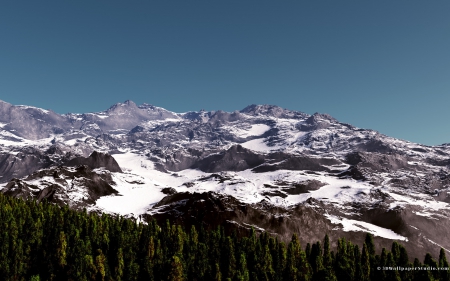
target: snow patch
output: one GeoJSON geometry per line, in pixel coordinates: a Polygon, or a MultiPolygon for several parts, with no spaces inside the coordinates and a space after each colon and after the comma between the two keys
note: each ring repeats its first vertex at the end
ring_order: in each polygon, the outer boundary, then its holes
{"type": "Polygon", "coordinates": [[[385,193],[389,194],[396,202],[392,204],[399,205],[404,205],[406,204],[420,206],[426,209],[432,210],[436,211],[442,209],[449,209],[449,204],[444,202],[436,201],[433,197],[423,194],[422,195],[418,194],[413,194],[417,196],[414,197],[401,195],[393,192],[386,191],[385,193]]]}
{"type": "Polygon", "coordinates": [[[325,216],[330,220],[332,224],[342,224],[342,230],[346,232],[353,231],[357,232],[360,231],[364,232],[368,232],[376,236],[394,240],[399,240],[408,241],[408,238],[400,235],[389,229],[383,228],[366,222],[337,217],[332,215],[326,214],[325,216]]]}
{"type": "Polygon", "coordinates": [[[246,129],[238,128],[229,126],[225,126],[221,128],[228,130],[235,135],[239,137],[246,138],[250,136],[259,136],[263,134],[267,131],[271,129],[271,127],[267,125],[263,124],[252,124],[250,128],[246,129]]]}
{"type": "Polygon", "coordinates": [[[425,237],[424,238],[426,239],[431,243],[443,249],[448,252],[450,252],[450,250],[449,250],[437,243],[425,237]]]}
{"type": "Polygon", "coordinates": [[[119,195],[112,195],[99,198],[96,202],[96,206],[104,211],[124,215],[132,214],[136,216],[147,212],[151,205],[157,203],[165,196],[155,184],[141,177],[135,175],[129,174],[113,173],[112,176],[116,185],[112,187],[119,192],[119,195]]]}
{"type": "Polygon", "coordinates": [[[241,146],[248,149],[259,152],[266,152],[264,153],[270,152],[276,150],[278,150],[283,147],[279,146],[269,146],[263,141],[266,139],[261,138],[260,139],[256,139],[242,143],[241,146]]]}

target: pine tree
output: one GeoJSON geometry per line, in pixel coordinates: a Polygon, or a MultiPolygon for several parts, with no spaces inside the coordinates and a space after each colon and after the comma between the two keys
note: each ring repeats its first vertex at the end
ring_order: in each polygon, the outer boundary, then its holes
{"type": "Polygon", "coordinates": [[[359,251],[359,247],[358,245],[354,245],[353,250],[353,255],[354,273],[354,280],[358,280],[359,281],[363,279],[362,267],[361,262],[361,252],[359,251]]]}
{"type": "MultiPolygon", "coordinates": [[[[309,262],[310,262],[313,272],[317,272],[318,271],[316,261],[317,261],[317,257],[321,256],[321,261],[323,261],[322,257],[322,251],[321,244],[318,240],[318,242],[312,245],[310,252],[309,262]]],[[[323,264],[322,265],[323,267],[323,264]]]]}
{"type": "Polygon", "coordinates": [[[323,251],[324,249],[323,256],[323,263],[325,270],[323,273],[323,280],[331,281],[333,280],[337,280],[337,278],[335,274],[334,265],[334,261],[333,254],[330,250],[330,242],[328,234],[326,234],[324,238],[324,246],[323,251]]]}
{"type": "Polygon", "coordinates": [[[309,243],[308,242],[305,249],[305,253],[307,258],[310,263],[311,264],[312,264],[311,259],[311,244],[309,243]]]}
{"type": "Polygon", "coordinates": [[[287,259],[287,252],[285,244],[283,242],[279,242],[277,246],[277,251],[276,255],[277,259],[275,272],[276,271],[277,272],[276,277],[278,281],[284,280],[283,279],[283,274],[281,274],[285,271],[287,259]]]}
{"type": "Polygon", "coordinates": [[[369,281],[370,279],[371,273],[371,269],[369,253],[367,247],[367,246],[364,242],[361,255],[361,271],[362,275],[361,277],[361,281],[369,281]]]}
{"type": "Polygon", "coordinates": [[[297,238],[295,234],[294,234],[291,241],[288,246],[287,252],[286,265],[284,277],[285,280],[290,280],[295,281],[299,280],[298,277],[297,260],[297,256],[296,252],[298,251],[297,240],[297,238]]]}
{"type": "Polygon", "coordinates": [[[240,255],[237,272],[236,276],[238,281],[249,281],[249,273],[247,268],[247,264],[246,260],[245,255],[246,254],[242,253],[240,255]]]}
{"type": "MultiPolygon", "coordinates": [[[[412,265],[409,261],[409,259],[408,254],[406,249],[403,245],[399,244],[399,256],[397,264],[397,266],[404,267],[404,268],[408,267],[412,267],[412,265]]],[[[400,276],[401,280],[412,280],[414,275],[414,273],[413,271],[405,270],[400,272],[400,276]]]]}
{"type": "Polygon", "coordinates": [[[3,231],[0,234],[1,239],[0,242],[0,280],[7,280],[10,275],[10,268],[9,249],[9,245],[10,241],[9,237],[8,228],[5,227],[3,231]]]}
{"type": "Polygon", "coordinates": [[[59,237],[57,249],[57,255],[58,265],[64,268],[67,264],[66,257],[67,259],[67,239],[65,234],[62,230],[59,235],[59,237]]]}
{"type": "Polygon", "coordinates": [[[424,265],[429,267],[431,268],[430,272],[433,277],[433,279],[435,279],[439,278],[439,272],[440,271],[436,270],[438,266],[438,263],[432,258],[431,254],[427,253],[425,256],[424,263],[424,265]]]}
{"type": "Polygon", "coordinates": [[[275,272],[273,268],[272,256],[269,249],[268,245],[265,245],[263,252],[261,264],[261,281],[268,280],[266,281],[273,280],[274,278],[275,272]]]}
{"type": "Polygon", "coordinates": [[[398,242],[394,241],[392,244],[391,251],[393,259],[396,265],[400,263],[400,244],[399,246],[398,242]]]}
{"type": "Polygon", "coordinates": [[[70,257],[70,261],[68,261],[68,268],[69,266],[68,275],[68,280],[85,280],[85,274],[84,276],[85,271],[84,264],[84,256],[87,254],[83,251],[85,249],[83,240],[80,237],[79,230],[76,230],[75,235],[73,242],[74,246],[71,250],[70,257]]]}
{"type": "Polygon", "coordinates": [[[97,269],[94,262],[92,255],[86,255],[84,259],[84,262],[86,270],[86,274],[89,280],[96,280],[98,270],[97,269]]]}
{"type": "MultiPolygon", "coordinates": [[[[401,281],[400,275],[398,271],[396,270],[387,270],[385,274],[386,278],[385,280],[390,281],[401,281]]],[[[389,267],[393,268],[396,267],[394,256],[391,251],[387,254],[386,261],[386,266],[389,267]]],[[[396,253],[399,254],[399,251],[396,253]]]]}
{"type": "Polygon", "coordinates": [[[214,273],[213,278],[214,278],[213,280],[217,281],[221,281],[222,279],[222,275],[220,269],[220,267],[218,263],[215,263],[214,269],[214,273]]]}
{"type": "Polygon", "coordinates": [[[198,277],[199,280],[206,280],[207,278],[210,274],[211,268],[209,262],[209,255],[207,246],[205,243],[199,242],[196,255],[196,259],[194,261],[193,274],[198,277]]]}
{"type": "Polygon", "coordinates": [[[224,244],[222,247],[221,260],[222,260],[221,264],[222,266],[221,267],[223,275],[222,275],[225,279],[226,280],[228,278],[233,279],[235,274],[236,266],[236,261],[234,251],[234,244],[231,238],[232,237],[227,236],[229,237],[224,238],[224,244]]]}
{"type": "Polygon", "coordinates": [[[349,281],[353,280],[354,276],[354,269],[351,264],[351,259],[349,254],[354,250],[350,248],[348,252],[347,250],[348,246],[344,238],[338,240],[338,247],[336,255],[336,276],[339,281],[343,280],[347,280],[349,281]]]}
{"type": "Polygon", "coordinates": [[[98,249],[97,251],[97,255],[95,258],[95,266],[97,270],[97,279],[103,281],[105,280],[106,272],[106,258],[101,249],[98,249]]]}
{"type": "MultiPolygon", "coordinates": [[[[413,280],[416,281],[432,281],[433,279],[432,275],[431,274],[428,270],[415,270],[414,272],[414,276],[413,280]]],[[[417,258],[415,258],[414,261],[414,267],[423,267],[423,266],[417,258]]]]}
{"type": "MultiPolygon", "coordinates": [[[[443,248],[440,249],[439,262],[439,266],[441,269],[444,268],[448,268],[449,267],[449,265],[447,261],[445,252],[443,248]]],[[[442,281],[446,281],[450,280],[450,276],[449,271],[448,269],[447,270],[441,270],[439,271],[440,275],[440,280],[442,281]]]]}
{"type": "Polygon", "coordinates": [[[123,252],[122,248],[119,248],[117,252],[117,258],[116,256],[117,261],[114,270],[116,278],[117,281],[121,281],[123,277],[124,269],[124,259],[123,252]]]}
{"type": "Polygon", "coordinates": [[[184,280],[183,271],[183,266],[181,260],[178,256],[176,256],[176,255],[172,257],[171,269],[168,281],[182,281],[184,280]]]}
{"type": "Polygon", "coordinates": [[[286,268],[285,275],[286,280],[291,280],[295,281],[300,280],[310,280],[312,276],[312,270],[307,260],[305,252],[301,249],[299,241],[297,235],[293,233],[292,239],[288,247],[286,268]]]}

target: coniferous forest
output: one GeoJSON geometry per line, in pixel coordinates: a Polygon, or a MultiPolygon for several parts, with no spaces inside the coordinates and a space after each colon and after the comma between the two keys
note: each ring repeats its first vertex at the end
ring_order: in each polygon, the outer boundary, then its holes
{"type": "Polygon", "coordinates": [[[295,234],[287,245],[266,233],[258,235],[253,231],[246,238],[235,235],[225,235],[223,227],[210,231],[193,227],[186,229],[168,222],[164,225],[157,225],[155,221],[145,224],[138,224],[133,220],[104,214],[100,215],[74,211],[68,208],[46,203],[38,203],[5,196],[0,193],[0,280],[187,280],[331,280],[347,281],[372,280],[450,280],[449,270],[377,270],[384,267],[426,267],[435,268],[449,266],[443,249],[436,260],[428,253],[422,262],[416,259],[411,264],[405,247],[394,241],[390,250],[384,249],[380,253],[376,253],[372,237],[369,233],[362,248],[341,238],[336,249],[331,249],[328,236],[321,242],[301,246],[295,234]]]}

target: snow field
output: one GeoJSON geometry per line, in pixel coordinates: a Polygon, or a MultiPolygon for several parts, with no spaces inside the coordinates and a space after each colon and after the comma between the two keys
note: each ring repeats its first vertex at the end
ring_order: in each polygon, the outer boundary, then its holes
{"type": "Polygon", "coordinates": [[[126,174],[114,173],[114,181],[118,184],[114,187],[122,196],[109,196],[100,198],[97,202],[97,206],[107,211],[124,214],[129,213],[138,214],[145,213],[150,206],[158,202],[165,196],[160,190],[166,187],[173,187],[179,192],[206,192],[211,191],[232,196],[245,203],[257,203],[264,199],[277,205],[288,206],[303,202],[311,197],[342,204],[356,200],[361,200],[361,194],[369,194],[371,186],[365,183],[349,179],[340,179],[328,176],[323,173],[319,174],[306,174],[301,171],[290,171],[284,170],[262,173],[254,173],[250,170],[238,172],[226,172],[218,173],[223,177],[230,179],[221,183],[211,174],[196,170],[188,169],[172,174],[160,172],[154,169],[153,163],[144,156],[129,152],[125,153],[112,155],[126,174]],[[264,187],[264,183],[275,186],[280,182],[293,183],[314,179],[327,184],[317,190],[297,195],[289,195],[284,199],[277,196],[267,197],[261,194],[276,189],[264,187]],[[191,182],[195,184],[189,187],[185,184],[191,182]],[[130,184],[133,182],[140,182],[143,184],[130,184]]]}

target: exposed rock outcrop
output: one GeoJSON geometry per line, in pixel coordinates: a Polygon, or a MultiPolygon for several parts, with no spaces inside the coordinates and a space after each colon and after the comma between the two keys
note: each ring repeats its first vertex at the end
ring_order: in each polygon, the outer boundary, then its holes
{"type": "Polygon", "coordinates": [[[115,159],[111,155],[95,151],[88,157],[77,157],[69,161],[64,165],[73,167],[83,165],[85,165],[92,169],[103,168],[112,172],[122,172],[122,171],[115,159]]]}

